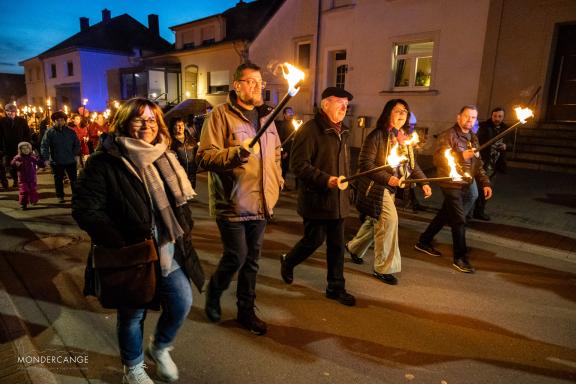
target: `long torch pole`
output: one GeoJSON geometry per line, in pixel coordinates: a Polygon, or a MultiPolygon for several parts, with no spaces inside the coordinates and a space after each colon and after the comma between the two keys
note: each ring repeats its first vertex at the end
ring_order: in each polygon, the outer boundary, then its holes
{"type": "MultiPolygon", "coordinates": [[[[248,147],[253,148],[256,143],[257,143],[259,139],[274,120],[280,111],[288,102],[293,96],[288,92],[283,98],[280,102],[273,110],[263,125],[257,132],[255,136],[249,144],[248,147]]],[[[297,88],[298,84],[294,87],[297,88]]]]}
{"type": "Polygon", "coordinates": [[[355,179],[359,177],[374,173],[382,170],[386,168],[392,166],[389,164],[385,164],[380,166],[379,166],[366,171],[361,172],[351,176],[341,179],[340,182],[344,183],[355,179]]]}
{"type": "Polygon", "coordinates": [[[488,147],[503,137],[508,134],[516,127],[523,122],[519,121],[514,124],[505,130],[486,142],[478,147],[475,151],[475,152],[479,152],[488,147]]]}

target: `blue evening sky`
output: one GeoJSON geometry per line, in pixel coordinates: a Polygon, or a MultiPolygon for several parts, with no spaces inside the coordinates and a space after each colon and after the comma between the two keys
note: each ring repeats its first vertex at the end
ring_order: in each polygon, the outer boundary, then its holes
{"type": "Polygon", "coordinates": [[[12,1],[8,7],[7,3],[0,14],[0,73],[23,73],[23,67],[18,65],[20,61],[34,57],[78,32],[80,32],[79,17],[88,17],[91,25],[101,22],[101,11],[105,8],[109,9],[112,17],[127,13],[144,25],[148,26],[148,14],[159,14],[160,32],[161,36],[170,42],[174,43],[174,35],[169,27],[222,12],[236,5],[239,0],[78,0],[72,1],[28,0],[12,1]]]}

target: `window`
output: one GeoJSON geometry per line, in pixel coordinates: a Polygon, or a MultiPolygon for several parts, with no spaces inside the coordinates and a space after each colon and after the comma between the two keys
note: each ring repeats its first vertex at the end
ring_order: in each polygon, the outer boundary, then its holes
{"type": "Polygon", "coordinates": [[[348,69],[348,64],[344,64],[339,66],[336,68],[336,82],[335,86],[339,88],[345,88],[345,84],[346,76],[348,69]]]}
{"type": "Polygon", "coordinates": [[[216,94],[227,93],[229,90],[229,71],[213,71],[208,73],[208,93],[212,94],[216,94]]]}
{"type": "Polygon", "coordinates": [[[193,98],[193,99],[197,98],[197,88],[198,70],[198,66],[194,65],[189,65],[185,68],[184,77],[184,86],[185,94],[187,98],[193,98]]]}
{"type": "Polygon", "coordinates": [[[213,26],[208,26],[210,27],[205,27],[201,29],[201,32],[202,44],[211,44],[215,42],[215,27],[213,26]]]}
{"type": "Polygon", "coordinates": [[[433,49],[434,45],[434,41],[425,41],[427,42],[405,43],[395,43],[394,48],[394,88],[401,89],[429,89],[431,82],[433,49]]]}
{"type": "Polygon", "coordinates": [[[74,74],[74,66],[72,61],[68,61],[67,64],[67,72],[68,76],[73,76],[74,74]]]}
{"type": "Polygon", "coordinates": [[[51,64],[51,78],[56,78],[57,76],[56,64],[51,64]]]}
{"type": "Polygon", "coordinates": [[[310,64],[311,44],[308,42],[304,43],[298,43],[297,50],[297,63],[300,68],[304,69],[308,69],[310,68],[310,64]]]}

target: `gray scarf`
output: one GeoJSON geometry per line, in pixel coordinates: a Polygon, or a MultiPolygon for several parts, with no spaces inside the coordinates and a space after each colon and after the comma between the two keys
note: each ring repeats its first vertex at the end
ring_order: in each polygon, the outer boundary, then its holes
{"type": "Polygon", "coordinates": [[[167,146],[163,140],[154,145],[147,143],[143,140],[126,137],[117,137],[118,142],[126,151],[127,157],[137,169],[145,185],[162,222],[164,228],[159,228],[159,246],[169,242],[174,243],[177,238],[181,237],[184,233],[173,212],[166,193],[167,187],[174,197],[176,206],[181,206],[196,195],[184,170],[179,163],[174,153],[167,151],[167,146]]]}

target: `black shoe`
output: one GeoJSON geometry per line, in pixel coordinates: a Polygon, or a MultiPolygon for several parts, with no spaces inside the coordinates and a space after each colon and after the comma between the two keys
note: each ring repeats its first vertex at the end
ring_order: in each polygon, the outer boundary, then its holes
{"type": "Polygon", "coordinates": [[[442,255],[440,251],[436,250],[432,245],[419,242],[414,245],[415,249],[422,252],[432,256],[438,257],[442,255]]]}
{"type": "Polygon", "coordinates": [[[373,276],[379,280],[387,284],[392,285],[396,285],[398,284],[398,280],[394,275],[390,274],[381,274],[375,271],[373,271],[373,276]]]}
{"type": "Polygon", "coordinates": [[[286,260],[286,254],[282,254],[280,262],[281,262],[281,274],[283,281],[287,284],[292,284],[293,280],[293,269],[289,267],[288,266],[286,260]]]}
{"type": "Polygon", "coordinates": [[[490,221],[491,219],[488,215],[482,212],[478,212],[480,213],[475,213],[473,216],[474,219],[485,221],[490,221]]]}
{"type": "Polygon", "coordinates": [[[238,309],[237,322],[245,328],[251,332],[257,335],[265,335],[267,332],[267,324],[259,318],[255,313],[253,307],[248,309],[238,309]]]}
{"type": "Polygon", "coordinates": [[[348,247],[348,243],[346,243],[345,246],[346,251],[350,254],[351,259],[353,263],[358,264],[363,264],[363,258],[360,257],[350,251],[348,247]]]}
{"type": "Polygon", "coordinates": [[[475,269],[474,268],[469,262],[466,258],[461,258],[457,259],[454,259],[453,265],[458,271],[466,273],[475,273],[475,269]]]}
{"type": "Polygon", "coordinates": [[[221,318],[220,294],[215,293],[209,284],[207,289],[206,296],[205,311],[206,315],[211,322],[219,322],[221,318]]]}
{"type": "Polygon", "coordinates": [[[354,306],[356,302],[356,300],[354,296],[346,292],[345,290],[337,291],[326,290],[326,297],[333,300],[337,300],[340,303],[347,306],[354,306]]]}

